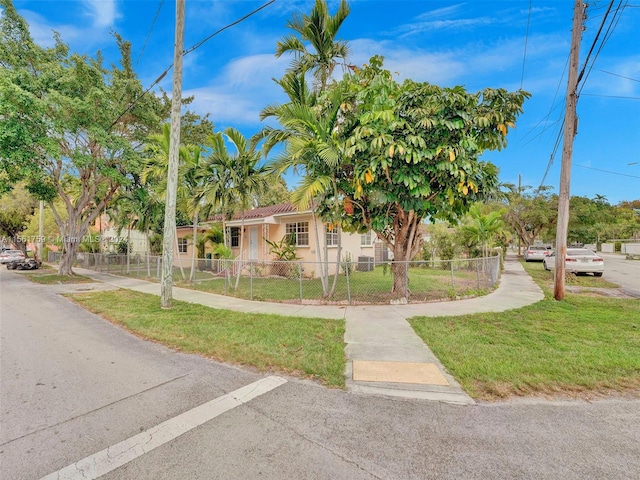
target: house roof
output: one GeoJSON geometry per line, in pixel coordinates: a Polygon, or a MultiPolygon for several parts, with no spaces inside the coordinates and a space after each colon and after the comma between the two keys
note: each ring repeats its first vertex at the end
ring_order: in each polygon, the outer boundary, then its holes
{"type": "MultiPolygon", "coordinates": [[[[244,212],[244,220],[266,218],[274,215],[288,213],[293,213],[298,211],[296,207],[289,203],[280,204],[263,207],[258,207],[244,212]]],[[[243,212],[234,214],[233,220],[239,220],[243,218],[243,212]]]]}

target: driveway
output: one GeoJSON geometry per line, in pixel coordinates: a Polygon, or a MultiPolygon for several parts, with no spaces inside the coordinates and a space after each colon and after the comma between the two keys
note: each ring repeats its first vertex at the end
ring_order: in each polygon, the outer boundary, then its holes
{"type": "MultiPolygon", "coordinates": [[[[357,394],[324,388],[312,382],[260,373],[181,353],[138,338],[75,305],[56,292],[64,287],[33,285],[19,273],[0,269],[0,479],[39,479],[71,466],[100,466],[104,479],[314,479],[572,479],[637,478],[640,467],[640,400],[628,398],[601,399],[590,402],[535,399],[467,406],[357,394]],[[260,382],[283,377],[268,390],[257,392],[260,382]],[[115,462],[129,455],[125,464],[115,462]]],[[[89,467],[71,478],[95,478],[89,467]]]]}

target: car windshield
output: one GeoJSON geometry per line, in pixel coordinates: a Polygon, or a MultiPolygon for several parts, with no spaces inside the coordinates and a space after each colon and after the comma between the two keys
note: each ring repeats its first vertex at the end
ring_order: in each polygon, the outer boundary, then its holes
{"type": "Polygon", "coordinates": [[[593,252],[587,249],[568,249],[567,252],[567,256],[597,256],[593,252]]]}

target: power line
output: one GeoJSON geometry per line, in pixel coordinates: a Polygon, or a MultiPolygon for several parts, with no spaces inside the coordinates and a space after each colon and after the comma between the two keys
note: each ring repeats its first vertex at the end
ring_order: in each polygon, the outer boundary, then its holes
{"type": "Polygon", "coordinates": [[[158,7],[146,38],[142,48],[140,52],[136,61],[136,66],[138,65],[143,54],[149,41],[156,22],[159,16],[162,7],[165,0],[160,0],[158,7]]]}
{"type": "Polygon", "coordinates": [[[201,46],[213,37],[225,30],[243,21],[276,1],[277,0],[270,0],[270,1],[261,6],[233,23],[229,24],[210,35],[185,51],[182,55],[187,55],[201,46]]]}
{"type": "Polygon", "coordinates": [[[574,162],[574,165],[584,168],[597,171],[615,175],[628,177],[633,178],[640,178],[640,176],[627,174],[601,169],[590,167],[584,165],[576,164],[574,162]]]}
{"type": "Polygon", "coordinates": [[[615,76],[629,80],[640,83],[640,80],[635,78],[629,77],[611,72],[605,70],[599,69],[595,69],[595,70],[615,76]]]}
{"type": "Polygon", "coordinates": [[[520,89],[523,89],[523,84],[525,68],[527,49],[529,33],[529,29],[531,14],[532,4],[532,0],[530,0],[529,3],[526,32],[525,39],[523,58],[520,89]]]}
{"type": "MultiPolygon", "coordinates": [[[[276,1],[277,0],[271,0],[239,19],[229,24],[215,32],[188,49],[183,51],[183,57],[192,52],[201,46],[207,41],[223,31],[245,20],[276,1]]],[[[119,120],[133,108],[139,100],[145,96],[148,92],[160,82],[173,67],[173,63],[168,66],[152,84],[138,97],[130,103],[127,107],[114,121],[110,126],[109,130],[115,126],[119,120]]]]}
{"type": "Polygon", "coordinates": [[[583,93],[582,96],[602,97],[607,98],[614,98],[625,99],[636,100],[640,100],[640,97],[625,96],[615,95],[594,94],[583,93]]]}

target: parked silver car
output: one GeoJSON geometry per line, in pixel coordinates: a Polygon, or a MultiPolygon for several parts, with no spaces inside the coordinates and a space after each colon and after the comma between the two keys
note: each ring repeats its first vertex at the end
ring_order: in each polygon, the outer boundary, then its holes
{"type": "Polygon", "coordinates": [[[524,259],[526,262],[533,261],[544,261],[545,257],[552,253],[553,249],[550,245],[531,245],[525,250],[524,255],[524,259]]]}
{"type": "MultiPolygon", "coordinates": [[[[568,248],[565,259],[565,271],[576,274],[585,273],[593,273],[593,275],[599,277],[603,275],[604,269],[604,259],[589,249],[583,248],[568,248]]],[[[543,263],[545,270],[550,270],[555,268],[556,257],[555,252],[544,258],[543,263]]]]}
{"type": "Polygon", "coordinates": [[[0,264],[5,264],[12,261],[17,260],[24,260],[25,256],[23,252],[19,250],[5,250],[0,253],[0,264]]]}

